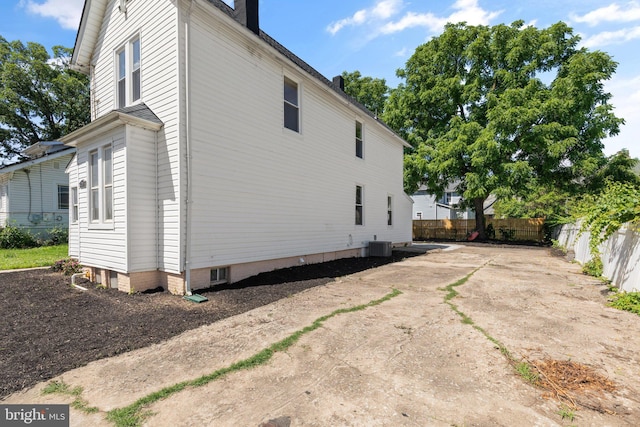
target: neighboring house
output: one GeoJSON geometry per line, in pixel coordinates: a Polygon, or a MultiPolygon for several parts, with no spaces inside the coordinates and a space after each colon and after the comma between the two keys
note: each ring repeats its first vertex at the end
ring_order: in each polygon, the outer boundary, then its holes
{"type": "Polygon", "coordinates": [[[411,200],[403,191],[403,149],[408,145],[366,109],[344,93],[341,78],[330,81],[259,29],[257,0],[235,0],[235,10],[219,0],[160,0],[154,1],[86,0],[72,59],[73,66],[91,77],[92,123],[61,139],[78,150],[68,169],[72,199],[69,253],[90,269],[93,280],[125,291],[161,287],[178,294],[224,282],[234,282],[266,270],[347,257],[367,256],[369,241],[379,240],[399,245],[411,244],[411,200]]]}
{"type": "MultiPolygon", "coordinates": [[[[470,207],[461,207],[462,197],[456,192],[455,185],[450,185],[439,199],[435,194],[429,194],[426,186],[421,186],[419,190],[411,196],[414,203],[412,217],[414,220],[461,219],[475,219],[475,211],[470,207]]],[[[493,209],[492,207],[495,197],[491,196],[485,202],[485,215],[489,216],[493,215],[493,209]]]]}
{"type": "Polygon", "coordinates": [[[68,147],[59,142],[39,142],[26,148],[22,153],[25,160],[13,164],[0,167],[0,228],[8,224],[30,230],[35,234],[43,236],[46,231],[56,227],[68,228],[69,208],[69,190],[68,177],[64,170],[76,149],[68,147]]]}

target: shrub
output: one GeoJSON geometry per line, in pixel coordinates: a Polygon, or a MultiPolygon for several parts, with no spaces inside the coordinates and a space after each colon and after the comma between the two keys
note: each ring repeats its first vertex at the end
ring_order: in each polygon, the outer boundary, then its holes
{"type": "Polygon", "coordinates": [[[609,305],[612,307],[622,310],[629,311],[636,314],[640,314],[640,292],[621,292],[616,294],[615,294],[612,300],[609,305]]]}
{"type": "Polygon", "coordinates": [[[0,248],[7,249],[19,249],[32,248],[38,246],[38,244],[35,238],[28,230],[24,230],[12,225],[8,225],[1,230],[0,231],[0,248]]]}
{"type": "Polygon", "coordinates": [[[603,273],[603,263],[599,256],[594,256],[591,260],[584,264],[582,268],[582,272],[587,275],[595,277],[601,277],[603,273]]]}
{"type": "Polygon", "coordinates": [[[71,258],[66,258],[68,259],[64,259],[56,261],[52,267],[51,267],[53,271],[60,272],[67,276],[77,273],[81,273],[83,269],[82,265],[76,260],[71,258]]]}
{"type": "Polygon", "coordinates": [[[59,227],[55,227],[47,232],[48,238],[44,241],[44,245],[51,246],[65,244],[69,243],[68,242],[69,233],[67,228],[59,227]]]}

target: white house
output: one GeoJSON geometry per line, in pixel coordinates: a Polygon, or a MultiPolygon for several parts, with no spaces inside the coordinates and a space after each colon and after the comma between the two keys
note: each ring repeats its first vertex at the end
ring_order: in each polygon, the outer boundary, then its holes
{"type": "Polygon", "coordinates": [[[70,254],[90,269],[94,280],[125,291],[162,287],[180,295],[221,282],[233,282],[266,270],[347,257],[366,256],[369,242],[376,240],[402,245],[411,243],[411,200],[403,191],[403,149],[407,144],[366,109],[342,92],[340,77],[331,82],[258,28],[258,0],[235,0],[235,10],[219,0],[86,0],[72,59],[73,66],[91,77],[92,123],[62,138],[63,142],[78,149],[68,168],[74,210],[70,212],[70,254]]]}
{"type": "Polygon", "coordinates": [[[419,190],[411,195],[413,202],[413,212],[412,217],[414,220],[459,219],[475,219],[475,214],[471,208],[463,208],[459,206],[463,198],[455,191],[455,186],[451,186],[447,188],[442,197],[438,197],[427,190],[426,186],[421,186],[419,190]]]}
{"type": "Polygon", "coordinates": [[[69,215],[69,190],[68,177],[64,170],[72,157],[75,150],[71,147],[64,146],[59,142],[40,142],[27,147],[22,153],[25,159],[16,163],[0,167],[0,227],[10,225],[29,230],[35,234],[44,236],[48,230],[55,228],[67,228],[69,215]]]}

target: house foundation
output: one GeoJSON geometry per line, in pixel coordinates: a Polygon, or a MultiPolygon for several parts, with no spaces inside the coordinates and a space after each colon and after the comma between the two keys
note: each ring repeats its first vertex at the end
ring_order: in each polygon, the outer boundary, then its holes
{"type": "MultiPolygon", "coordinates": [[[[213,266],[205,268],[191,269],[191,290],[205,289],[220,283],[233,283],[264,272],[304,265],[320,263],[346,258],[364,257],[368,255],[367,247],[347,250],[303,255],[291,257],[223,266],[213,266]],[[226,270],[225,279],[216,281],[212,280],[212,270],[226,270]]],[[[159,271],[152,271],[124,273],[97,267],[85,267],[85,272],[88,272],[89,279],[93,282],[128,293],[140,292],[161,287],[176,295],[186,295],[186,281],[184,275],[159,271]]]]}

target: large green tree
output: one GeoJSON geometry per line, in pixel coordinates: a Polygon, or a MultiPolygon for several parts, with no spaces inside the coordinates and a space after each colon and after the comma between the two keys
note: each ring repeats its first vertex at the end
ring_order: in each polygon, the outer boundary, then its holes
{"type": "Polygon", "coordinates": [[[618,132],[623,120],[616,117],[609,102],[611,95],[604,90],[603,83],[613,75],[617,65],[607,53],[578,48],[579,39],[567,25],[561,22],[544,29],[527,26],[520,20],[510,25],[469,26],[464,23],[446,25],[443,34],[418,47],[403,69],[396,73],[405,81],[390,95],[383,119],[413,145],[414,151],[405,157],[405,189],[411,193],[423,182],[433,193],[440,194],[448,184],[457,184],[457,190],[476,211],[476,227],[482,238],[485,234],[483,204],[491,193],[499,198],[524,195],[533,188],[553,188],[557,193],[571,192],[598,169],[604,159],[602,139],[618,132]]]}
{"type": "Polygon", "coordinates": [[[390,90],[386,83],[386,79],[374,78],[366,76],[362,76],[358,70],[351,72],[343,71],[342,76],[345,82],[345,92],[351,96],[366,107],[372,112],[378,115],[381,115],[390,90]]]}
{"type": "Polygon", "coordinates": [[[53,46],[53,57],[41,44],[29,42],[25,45],[20,41],[9,42],[0,35],[0,158],[7,159],[14,158],[25,147],[40,141],[54,140],[82,126],[90,121],[90,108],[89,81],[87,76],[71,70],[68,65],[72,50],[59,46],[53,46]]]}

